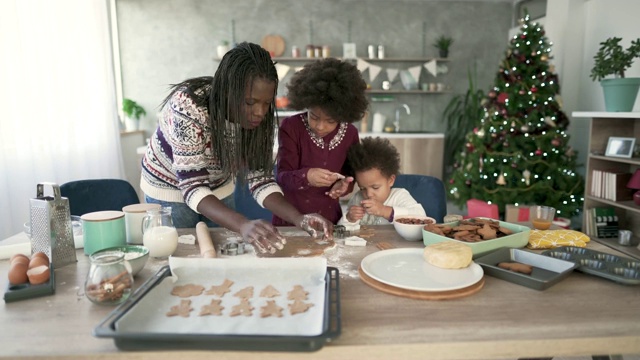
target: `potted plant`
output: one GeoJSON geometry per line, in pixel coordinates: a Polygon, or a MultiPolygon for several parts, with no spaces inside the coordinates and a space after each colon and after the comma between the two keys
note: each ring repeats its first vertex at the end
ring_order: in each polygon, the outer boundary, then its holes
{"type": "Polygon", "coordinates": [[[626,50],[619,44],[622,38],[612,37],[600,43],[600,47],[594,58],[594,65],[591,71],[591,79],[594,81],[599,80],[602,87],[605,99],[605,107],[607,111],[614,112],[619,111],[624,112],[628,112],[632,110],[640,85],[640,78],[625,78],[625,72],[632,64],[635,58],[640,57],[640,38],[632,41],[630,46],[626,50]],[[605,78],[608,76],[615,76],[612,78],[605,78]]]}
{"type": "Polygon", "coordinates": [[[127,130],[136,130],[139,128],[139,124],[140,118],[147,114],[144,108],[134,101],[125,97],[123,100],[123,105],[122,109],[125,115],[125,126],[127,130]]]}
{"type": "Polygon", "coordinates": [[[439,56],[442,58],[447,58],[448,56],[449,47],[453,44],[453,39],[444,35],[441,35],[441,36],[437,38],[433,46],[439,50],[439,56]]]}

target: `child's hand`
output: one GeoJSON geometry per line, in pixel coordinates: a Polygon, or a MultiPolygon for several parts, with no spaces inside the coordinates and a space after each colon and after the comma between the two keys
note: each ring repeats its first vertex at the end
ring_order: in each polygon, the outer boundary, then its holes
{"type": "Polygon", "coordinates": [[[318,168],[310,168],[307,173],[307,178],[310,185],[314,187],[328,187],[333,185],[338,179],[338,174],[335,173],[326,169],[318,168]]]}
{"type": "Polygon", "coordinates": [[[361,204],[367,214],[389,218],[390,214],[390,208],[386,206],[382,203],[372,199],[366,199],[361,201],[361,204]]]}
{"type": "Polygon", "coordinates": [[[355,222],[360,220],[364,217],[365,211],[365,209],[361,206],[355,205],[350,207],[346,216],[348,221],[351,222],[355,222]]]}
{"type": "Polygon", "coordinates": [[[349,184],[354,181],[354,177],[347,177],[345,178],[340,180],[333,184],[333,185],[330,191],[326,193],[329,196],[333,199],[337,199],[342,196],[346,193],[349,187],[349,184]]]}

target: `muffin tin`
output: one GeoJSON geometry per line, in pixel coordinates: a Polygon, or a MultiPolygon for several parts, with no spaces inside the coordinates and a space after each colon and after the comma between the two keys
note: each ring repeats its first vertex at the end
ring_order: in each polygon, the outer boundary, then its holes
{"type": "Polygon", "coordinates": [[[619,283],[631,285],[640,284],[640,261],[625,257],[618,256],[594,250],[578,247],[566,246],[544,251],[542,255],[573,262],[578,265],[577,270],[585,273],[602,277],[619,283]]]}

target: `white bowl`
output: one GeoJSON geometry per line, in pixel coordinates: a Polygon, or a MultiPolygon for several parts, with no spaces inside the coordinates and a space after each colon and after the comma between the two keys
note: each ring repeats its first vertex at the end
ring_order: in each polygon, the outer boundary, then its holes
{"type": "Polygon", "coordinates": [[[423,235],[422,231],[424,227],[427,223],[427,220],[434,224],[436,223],[435,219],[427,216],[415,215],[404,215],[394,219],[393,224],[395,229],[398,234],[406,240],[411,241],[418,241],[423,239],[423,235]],[[407,224],[397,221],[403,221],[403,219],[406,220],[407,219],[418,220],[421,222],[417,224],[407,224]]]}

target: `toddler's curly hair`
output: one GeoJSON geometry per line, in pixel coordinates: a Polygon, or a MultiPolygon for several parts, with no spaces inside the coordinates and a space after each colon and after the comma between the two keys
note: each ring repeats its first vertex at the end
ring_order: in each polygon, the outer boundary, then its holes
{"type": "Polygon", "coordinates": [[[388,139],[378,137],[374,138],[368,137],[362,139],[360,143],[352,145],[349,149],[348,154],[348,161],[352,171],[355,173],[374,169],[378,169],[386,178],[399,174],[400,164],[400,157],[396,148],[390,143],[388,139]]]}
{"type": "Polygon", "coordinates": [[[367,86],[360,72],[354,64],[332,58],[328,58],[309,63],[294,75],[287,86],[288,91],[289,107],[296,110],[302,110],[314,107],[319,107],[328,115],[337,121],[351,123],[358,121],[362,119],[368,107],[368,102],[365,92],[367,86]]]}

